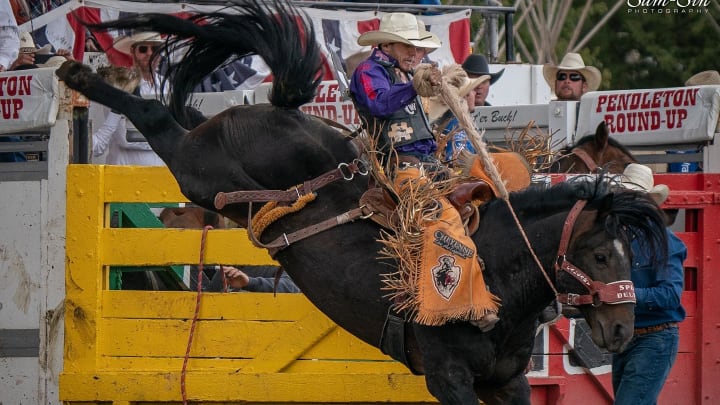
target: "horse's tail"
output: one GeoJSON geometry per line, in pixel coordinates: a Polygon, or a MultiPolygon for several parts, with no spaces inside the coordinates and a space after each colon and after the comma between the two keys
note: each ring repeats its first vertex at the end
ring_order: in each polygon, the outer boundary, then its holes
{"type": "Polygon", "coordinates": [[[296,108],[312,100],[322,75],[322,63],[320,50],[315,40],[315,32],[306,15],[287,2],[276,0],[270,5],[257,0],[249,0],[232,7],[233,13],[227,12],[198,13],[187,19],[156,13],[143,14],[105,23],[88,25],[95,29],[130,28],[145,31],[154,31],[169,35],[166,48],[179,55],[184,54],[179,62],[170,62],[165,75],[171,86],[170,108],[174,114],[182,114],[189,95],[202,79],[219,67],[237,59],[250,55],[259,55],[270,68],[274,76],[270,100],[274,106],[286,108],[296,108]]]}

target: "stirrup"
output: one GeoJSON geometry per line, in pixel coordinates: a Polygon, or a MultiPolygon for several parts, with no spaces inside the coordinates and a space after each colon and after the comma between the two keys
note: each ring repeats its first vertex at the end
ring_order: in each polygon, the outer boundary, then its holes
{"type": "Polygon", "coordinates": [[[496,313],[492,312],[489,312],[479,319],[469,321],[472,325],[477,327],[483,332],[487,332],[493,329],[496,323],[500,320],[496,313]]]}

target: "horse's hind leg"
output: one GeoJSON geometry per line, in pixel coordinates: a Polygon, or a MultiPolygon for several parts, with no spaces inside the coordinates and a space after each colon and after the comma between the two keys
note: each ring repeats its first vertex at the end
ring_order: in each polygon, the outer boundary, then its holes
{"type": "Polygon", "coordinates": [[[143,99],[116,88],[112,86],[95,73],[87,66],[81,63],[74,61],[67,61],[57,69],[56,74],[69,87],[81,93],[91,100],[98,102],[106,106],[125,114],[130,107],[135,103],[143,99]]]}
{"type": "Polygon", "coordinates": [[[69,87],[81,93],[91,100],[102,104],[128,117],[142,134],[151,131],[168,131],[180,133],[185,132],[174,119],[170,113],[159,101],[146,99],[131,94],[116,88],[109,84],[101,77],[95,73],[87,66],[75,61],[67,61],[57,69],[56,74],[69,87]]]}

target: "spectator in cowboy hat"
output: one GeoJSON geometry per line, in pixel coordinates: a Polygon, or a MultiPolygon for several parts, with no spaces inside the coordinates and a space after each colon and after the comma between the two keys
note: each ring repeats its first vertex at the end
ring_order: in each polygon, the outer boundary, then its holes
{"type": "Polygon", "coordinates": [[[567,53],[558,65],[554,65],[550,63],[543,65],[543,75],[547,83],[553,90],[558,100],[567,101],[578,101],[587,91],[594,91],[598,89],[601,83],[601,74],[599,70],[592,66],[586,66],[581,56],[576,53],[567,53]]]}
{"type": "MultiPolygon", "coordinates": [[[[626,348],[620,353],[612,354],[612,382],[616,405],[655,404],[674,363],[678,352],[679,332],[678,323],[685,319],[686,313],[681,303],[681,297],[684,286],[684,272],[683,263],[687,256],[687,247],[670,229],[666,227],[667,243],[667,252],[650,252],[638,237],[631,242],[632,258],[631,279],[636,297],[634,335],[626,348]]],[[[652,170],[648,167],[640,164],[630,163],[618,180],[623,188],[645,192],[660,206],[667,198],[670,190],[664,185],[655,185],[652,170]]]]}
{"type": "Polygon", "coordinates": [[[71,51],[64,49],[59,49],[53,53],[51,44],[47,44],[39,48],[37,47],[31,34],[23,31],[20,35],[20,44],[18,56],[11,66],[9,70],[20,70],[31,69],[41,67],[59,66],[60,61],[72,60],[71,51]],[[50,60],[54,60],[51,65],[50,60]]]}
{"type": "Polygon", "coordinates": [[[49,58],[52,53],[51,49],[51,45],[48,44],[40,48],[37,47],[32,36],[29,32],[21,32],[19,37],[20,41],[18,55],[14,62],[11,65],[8,70],[18,70],[37,67],[36,63],[43,63],[49,58]]]}
{"type": "Polygon", "coordinates": [[[490,86],[496,82],[503,74],[505,69],[501,69],[500,71],[493,73],[489,72],[489,67],[487,59],[484,55],[476,54],[470,54],[463,63],[462,67],[471,79],[487,75],[491,77],[489,81],[482,81],[479,86],[475,89],[475,99],[474,106],[490,106],[486,99],[488,98],[490,86]]]}
{"type": "Polygon", "coordinates": [[[700,72],[692,76],[685,82],[685,86],[711,85],[720,85],[720,73],[715,70],[709,70],[707,71],[700,72]]]}
{"type": "MultiPolygon", "coordinates": [[[[119,38],[112,46],[117,50],[132,57],[134,66],[130,68],[121,67],[99,68],[97,73],[105,75],[106,79],[116,87],[137,95],[158,97],[165,92],[158,90],[162,82],[161,78],[157,72],[157,64],[160,60],[152,57],[164,42],[158,33],[151,32],[142,32],[119,38]]],[[[105,155],[105,164],[120,165],[164,166],[165,164],[153,150],[144,138],[126,117],[114,111],[107,111],[104,123],[92,133],[93,145],[93,156],[100,156],[105,155]]]]}
{"type": "Polygon", "coordinates": [[[154,32],[141,32],[132,35],[119,38],[113,45],[116,50],[132,57],[134,67],[140,75],[141,79],[138,91],[140,95],[158,95],[164,92],[158,90],[161,83],[161,78],[157,71],[159,58],[153,58],[154,54],[164,42],[159,34],[154,32]]]}

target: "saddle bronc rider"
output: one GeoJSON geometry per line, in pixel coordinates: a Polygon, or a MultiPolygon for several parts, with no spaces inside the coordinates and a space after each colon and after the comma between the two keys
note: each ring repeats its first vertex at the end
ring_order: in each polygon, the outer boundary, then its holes
{"type": "MultiPolygon", "coordinates": [[[[439,166],[435,155],[437,145],[419,97],[412,83],[413,69],[427,53],[439,47],[440,43],[430,33],[419,27],[416,17],[407,13],[390,13],[383,16],[378,30],[364,33],[358,39],[358,44],[375,46],[370,56],[355,69],[350,84],[350,90],[357,109],[372,135],[377,136],[377,146],[384,155],[396,157],[397,161],[392,173],[396,189],[402,188],[406,181],[425,177],[424,165],[439,166]]],[[[459,213],[444,198],[440,198],[441,207],[439,219],[424,224],[422,251],[422,271],[430,275],[420,293],[421,301],[414,321],[434,326],[455,319],[471,321],[483,330],[490,330],[498,320],[499,299],[489,292],[484,283],[474,243],[466,233],[459,213]]],[[[437,67],[431,66],[430,85],[440,85],[441,74],[437,67]]]]}

